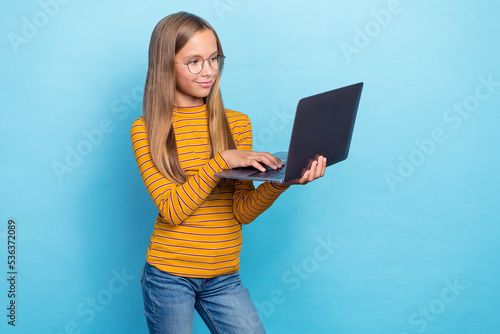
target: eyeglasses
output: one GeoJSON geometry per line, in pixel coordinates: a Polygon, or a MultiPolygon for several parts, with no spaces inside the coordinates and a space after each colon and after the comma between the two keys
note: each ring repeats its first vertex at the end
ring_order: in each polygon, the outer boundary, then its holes
{"type": "Polygon", "coordinates": [[[186,65],[189,71],[193,74],[198,74],[203,70],[204,66],[206,60],[212,69],[217,71],[222,69],[224,64],[224,60],[226,57],[222,55],[215,54],[206,59],[200,56],[195,56],[189,59],[187,63],[175,62],[174,63],[186,65]]]}

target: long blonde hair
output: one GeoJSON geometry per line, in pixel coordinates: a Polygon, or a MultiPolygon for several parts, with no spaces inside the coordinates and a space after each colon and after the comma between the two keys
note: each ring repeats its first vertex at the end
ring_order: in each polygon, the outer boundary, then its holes
{"type": "MultiPolygon", "coordinates": [[[[172,123],[174,104],[174,96],[176,88],[174,65],[174,57],[194,35],[207,29],[214,33],[219,54],[223,55],[221,43],[214,29],[204,20],[196,15],[185,12],[179,12],[166,17],[157,24],[152,33],[149,49],[149,62],[144,92],[143,107],[143,118],[145,122],[150,144],[152,158],[156,166],[163,175],[178,185],[186,182],[187,176],[180,164],[172,123]]],[[[213,84],[209,94],[205,99],[207,109],[210,140],[212,157],[220,151],[236,148],[227,119],[219,87],[220,82],[221,70],[219,70],[213,84]]]]}

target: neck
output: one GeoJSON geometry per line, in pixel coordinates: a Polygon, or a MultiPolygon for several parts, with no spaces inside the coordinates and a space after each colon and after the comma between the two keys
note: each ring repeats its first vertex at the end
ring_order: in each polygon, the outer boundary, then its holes
{"type": "Polygon", "coordinates": [[[190,107],[194,107],[199,106],[205,104],[205,102],[204,98],[192,97],[180,96],[176,96],[174,99],[174,105],[178,107],[185,107],[183,108],[190,107]]]}
{"type": "Polygon", "coordinates": [[[197,108],[204,107],[205,105],[205,104],[203,101],[201,104],[197,105],[188,105],[190,106],[180,105],[174,104],[174,107],[177,109],[183,108],[186,109],[193,108],[197,108]]]}

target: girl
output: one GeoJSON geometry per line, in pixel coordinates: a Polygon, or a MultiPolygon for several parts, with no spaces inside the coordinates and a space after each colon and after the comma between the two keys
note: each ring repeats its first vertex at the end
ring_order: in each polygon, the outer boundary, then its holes
{"type": "Polygon", "coordinates": [[[247,116],[235,111],[224,109],[219,88],[220,77],[225,58],[216,32],[205,20],[192,14],[181,12],[166,17],[159,22],[152,33],[149,51],[149,63],[144,94],[143,115],[132,124],[131,137],[134,153],[143,181],[159,212],[147,251],[147,260],[141,279],[144,302],[144,311],[150,333],[192,333],[194,309],[198,312],[212,333],[265,333],[262,323],[246,289],[242,286],[239,276],[239,256],[242,243],[241,224],[248,224],[269,207],[279,195],[292,184],[304,184],[324,175],[326,160],[321,156],[301,178],[287,184],[262,183],[255,189],[251,181],[222,180],[214,175],[224,169],[251,166],[264,170],[263,164],[275,169],[284,166],[282,161],[268,153],[251,151],[252,143],[251,125],[247,116]]]}

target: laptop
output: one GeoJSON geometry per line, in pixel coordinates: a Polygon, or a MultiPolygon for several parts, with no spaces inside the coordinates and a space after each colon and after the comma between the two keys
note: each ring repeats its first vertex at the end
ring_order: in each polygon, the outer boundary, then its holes
{"type": "Polygon", "coordinates": [[[263,172],[253,167],[236,168],[225,170],[215,175],[222,178],[226,178],[257,181],[268,181],[280,183],[285,183],[301,177],[310,167],[313,161],[320,155],[327,157],[327,167],[342,161],[347,158],[363,84],[359,83],[303,98],[298,103],[288,152],[279,152],[272,154],[286,163],[283,167],[276,170],[264,165],[267,171],[263,172]]]}

